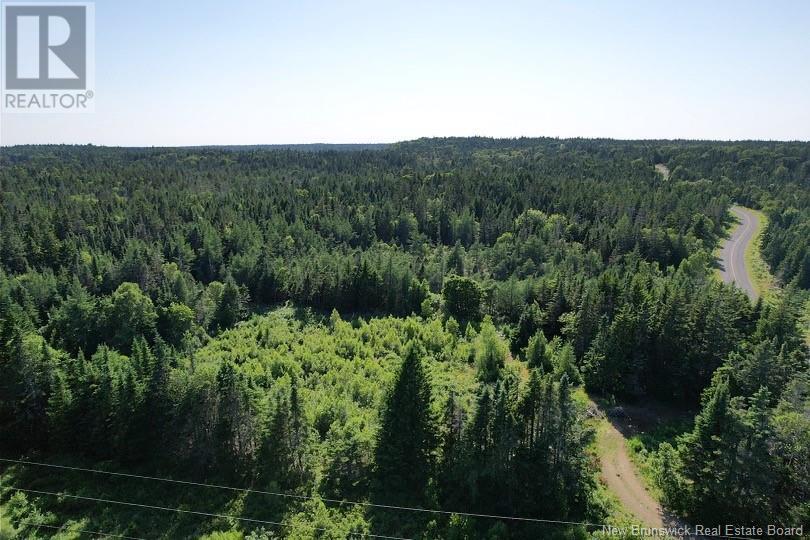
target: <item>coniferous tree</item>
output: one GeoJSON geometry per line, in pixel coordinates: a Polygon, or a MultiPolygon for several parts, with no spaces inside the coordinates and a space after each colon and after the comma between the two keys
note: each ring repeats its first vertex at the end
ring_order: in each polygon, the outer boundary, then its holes
{"type": "Polygon", "coordinates": [[[422,364],[422,352],[416,343],[411,342],[406,345],[402,365],[383,409],[375,457],[376,464],[374,493],[376,499],[394,504],[424,505],[426,501],[426,490],[434,463],[434,452],[438,441],[435,422],[431,415],[431,391],[430,382],[422,364]]]}
{"type": "Polygon", "coordinates": [[[524,310],[521,314],[518,324],[518,329],[512,343],[512,351],[516,353],[526,347],[532,337],[537,335],[541,328],[543,323],[543,318],[541,310],[539,306],[536,302],[532,302],[524,310]]]}
{"type": "Polygon", "coordinates": [[[524,353],[525,358],[529,367],[533,369],[539,369],[544,372],[550,372],[552,368],[552,364],[548,348],[548,343],[542,331],[538,331],[534,336],[530,338],[524,353]]]}
{"type": "Polygon", "coordinates": [[[722,492],[728,493],[732,480],[730,476],[735,465],[734,460],[738,434],[736,421],[730,407],[730,397],[728,375],[718,372],[711,388],[706,391],[704,403],[700,413],[696,416],[694,430],[683,438],[680,451],[684,476],[691,481],[690,506],[700,513],[699,518],[712,521],[723,515],[727,515],[732,503],[730,499],[718,499],[714,494],[722,492]]]}
{"type": "Polygon", "coordinates": [[[508,351],[506,346],[498,335],[496,330],[490,318],[486,318],[482,324],[480,333],[476,339],[475,348],[475,358],[478,379],[486,383],[493,383],[500,377],[501,371],[504,365],[508,351]]]}
{"type": "Polygon", "coordinates": [[[72,423],[72,395],[67,376],[62,370],[56,370],[52,373],[51,390],[47,406],[48,430],[51,450],[63,451],[68,449],[74,427],[72,423]]]}
{"type": "Polygon", "coordinates": [[[227,474],[235,478],[245,477],[249,473],[258,448],[257,429],[254,416],[251,412],[251,406],[248,386],[243,374],[234,367],[229,361],[222,364],[217,374],[217,392],[218,396],[216,436],[221,458],[225,463],[231,463],[227,470],[227,474]]]}
{"type": "Polygon", "coordinates": [[[438,481],[442,503],[448,507],[455,507],[462,499],[458,489],[462,482],[461,473],[463,452],[462,439],[464,424],[464,417],[455,395],[452,391],[443,410],[442,427],[441,459],[438,472],[438,481]]]}
{"type": "Polygon", "coordinates": [[[309,428],[305,415],[298,385],[297,378],[293,378],[288,392],[281,390],[277,396],[274,410],[267,433],[263,457],[268,478],[285,489],[297,489],[306,485],[310,473],[307,461],[309,438],[309,428]]]}
{"type": "Polygon", "coordinates": [[[231,327],[244,318],[246,299],[244,293],[230,275],[226,280],[220,297],[212,318],[211,324],[212,328],[223,330],[231,327]]]}

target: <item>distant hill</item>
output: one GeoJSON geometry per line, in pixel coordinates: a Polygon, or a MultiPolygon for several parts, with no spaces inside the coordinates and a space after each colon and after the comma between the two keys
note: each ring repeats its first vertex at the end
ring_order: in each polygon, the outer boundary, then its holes
{"type": "Polygon", "coordinates": [[[309,151],[313,152],[334,151],[342,152],[347,151],[380,150],[390,146],[390,144],[384,143],[368,143],[346,144],[318,143],[313,143],[309,144],[270,144],[248,145],[212,145],[181,147],[186,148],[214,149],[240,151],[241,150],[286,150],[309,151]]]}

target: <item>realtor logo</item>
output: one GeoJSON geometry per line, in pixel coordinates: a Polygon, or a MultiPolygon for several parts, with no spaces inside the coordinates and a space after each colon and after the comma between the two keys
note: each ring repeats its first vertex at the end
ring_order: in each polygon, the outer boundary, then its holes
{"type": "Polygon", "coordinates": [[[93,4],[88,2],[52,3],[30,2],[4,2],[2,6],[3,53],[2,86],[4,94],[2,104],[4,112],[85,112],[93,95],[93,4]],[[60,92],[43,92],[39,91],[64,91],[60,92]]]}

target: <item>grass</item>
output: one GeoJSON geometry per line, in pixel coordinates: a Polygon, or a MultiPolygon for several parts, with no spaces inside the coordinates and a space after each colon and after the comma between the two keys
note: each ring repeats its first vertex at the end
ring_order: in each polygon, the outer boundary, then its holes
{"type": "MultiPolygon", "coordinates": [[[[760,211],[748,208],[759,218],[759,226],[752,240],[747,247],[744,256],[746,268],[749,273],[755,292],[766,302],[774,300],[781,290],[776,279],[770,271],[769,266],[760,253],[762,235],[768,224],[767,215],[760,211]]],[[[810,297],[804,305],[804,312],[801,323],[804,331],[806,341],[810,346],[810,297]]]]}
{"type": "Polygon", "coordinates": [[[774,295],[778,290],[775,278],[771,273],[768,265],[761,254],[761,242],[763,233],[766,228],[768,223],[768,219],[766,215],[760,211],[748,208],[749,211],[756,215],[759,221],[759,225],[752,240],[746,248],[744,255],[746,269],[751,277],[752,285],[757,295],[761,297],[766,301],[774,295]]]}
{"type": "MultiPolygon", "coordinates": [[[[759,226],[752,240],[747,247],[744,254],[746,269],[751,277],[752,285],[756,294],[766,302],[773,301],[782,290],[770,270],[769,266],[761,254],[761,245],[762,235],[768,224],[768,216],[760,211],[748,208],[747,209],[756,215],[759,221],[759,226]]],[[[803,316],[801,322],[807,344],[810,345],[810,297],[805,304],[803,316]]],[[[729,235],[734,226],[733,224],[726,227],[726,235],[729,235]]],[[[716,278],[721,279],[720,271],[718,268],[715,272],[716,278]]],[[[720,246],[715,252],[715,257],[719,256],[720,246]]]]}
{"type": "MultiPolygon", "coordinates": [[[[595,436],[589,449],[600,459],[609,459],[621,450],[619,445],[624,444],[631,461],[638,472],[645,487],[656,501],[661,501],[661,493],[654,479],[653,459],[660,445],[665,442],[675,445],[678,436],[693,429],[693,413],[685,413],[676,417],[659,414],[654,425],[637,434],[621,439],[611,436],[610,421],[604,416],[598,416],[587,419],[588,425],[594,430],[595,436]]],[[[610,494],[615,504],[612,508],[612,516],[622,523],[632,522],[632,515],[624,509],[619,501],[610,494]]],[[[606,400],[594,397],[593,402],[597,403],[601,410],[606,410],[615,404],[606,400]]],[[[590,400],[584,390],[580,390],[581,395],[574,394],[575,401],[590,400]]],[[[603,489],[607,490],[607,486],[601,485],[603,489]]]]}
{"type": "Polygon", "coordinates": [[[652,429],[632,436],[626,442],[630,458],[640,473],[645,484],[655,499],[661,501],[660,489],[654,480],[654,473],[652,460],[661,443],[667,442],[674,445],[678,436],[692,429],[692,420],[678,419],[661,423],[652,429]]]}

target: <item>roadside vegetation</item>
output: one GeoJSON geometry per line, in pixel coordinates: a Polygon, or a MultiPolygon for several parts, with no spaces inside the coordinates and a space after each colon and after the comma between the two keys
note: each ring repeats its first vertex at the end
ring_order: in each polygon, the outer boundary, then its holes
{"type": "Polygon", "coordinates": [[[747,247],[745,253],[745,260],[746,268],[751,278],[751,282],[758,297],[762,297],[764,301],[769,301],[772,295],[777,293],[778,286],[774,277],[771,273],[767,263],[762,255],[761,248],[764,232],[768,227],[768,218],[766,214],[758,210],[748,209],[757,216],[759,223],[756,233],[747,247]]]}

